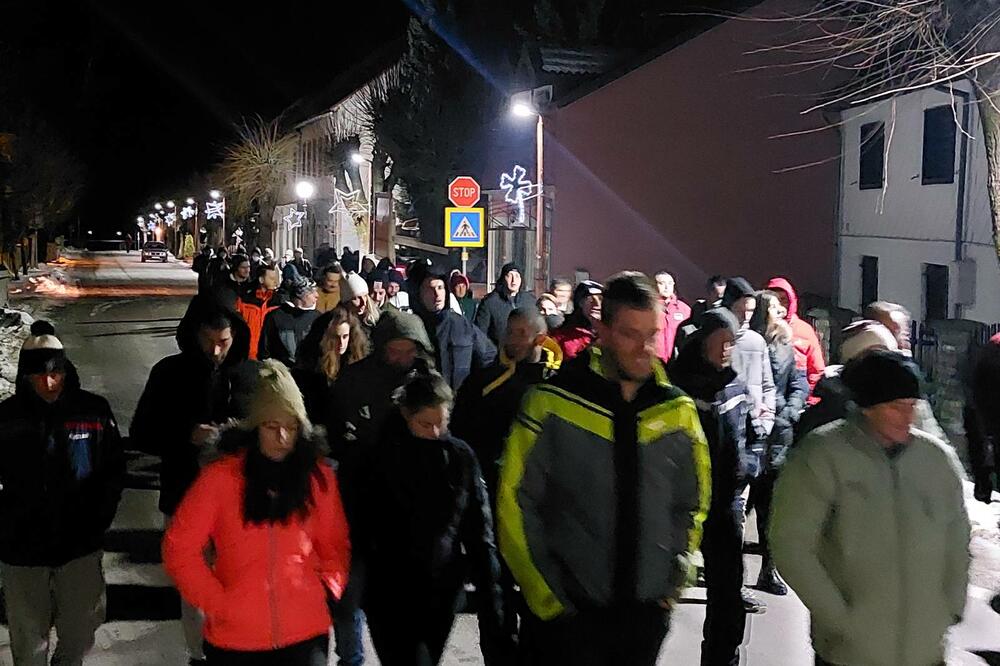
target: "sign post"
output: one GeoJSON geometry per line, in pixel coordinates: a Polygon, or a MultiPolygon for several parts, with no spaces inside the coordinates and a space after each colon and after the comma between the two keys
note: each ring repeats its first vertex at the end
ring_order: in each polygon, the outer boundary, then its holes
{"type": "Polygon", "coordinates": [[[469,260],[468,247],[481,247],[485,246],[484,229],[485,212],[483,208],[472,208],[481,198],[481,188],[476,180],[468,176],[459,176],[452,180],[448,188],[448,198],[455,208],[445,208],[445,247],[461,247],[462,273],[467,276],[467,264],[469,260]]]}

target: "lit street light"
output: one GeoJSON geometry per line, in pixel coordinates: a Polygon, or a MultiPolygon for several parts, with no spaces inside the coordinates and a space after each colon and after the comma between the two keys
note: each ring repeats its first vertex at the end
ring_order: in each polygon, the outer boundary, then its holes
{"type": "Polygon", "coordinates": [[[166,207],[170,209],[176,208],[175,207],[175,205],[173,201],[171,200],[166,203],[166,207]]]}
{"type": "Polygon", "coordinates": [[[295,190],[296,194],[299,199],[306,200],[310,199],[315,194],[315,187],[311,182],[303,180],[296,183],[295,190]]]}
{"type": "Polygon", "coordinates": [[[116,235],[120,237],[122,236],[122,232],[117,230],[116,235]]]}
{"type": "Polygon", "coordinates": [[[356,152],[351,154],[351,161],[356,165],[360,165],[365,163],[366,159],[361,153],[356,152]]]}
{"type": "Polygon", "coordinates": [[[163,208],[161,204],[160,203],[156,203],[154,206],[154,209],[158,211],[161,211],[163,208]]]}
{"type": "Polygon", "coordinates": [[[136,219],[137,223],[141,225],[145,220],[143,216],[138,216],[136,219]]]}
{"type": "Polygon", "coordinates": [[[220,199],[222,195],[220,191],[216,189],[214,189],[209,192],[211,198],[216,200],[220,199]]]}
{"type": "Polygon", "coordinates": [[[186,203],[189,205],[193,205],[195,204],[195,200],[193,198],[189,197],[186,199],[186,203]]]}
{"type": "Polygon", "coordinates": [[[93,235],[93,231],[92,230],[88,230],[87,233],[89,235],[93,235]]]}
{"type": "Polygon", "coordinates": [[[547,251],[545,244],[545,209],[543,192],[544,172],[544,125],[543,114],[547,105],[551,103],[553,91],[552,86],[542,86],[535,89],[514,94],[511,98],[510,110],[513,115],[520,118],[537,117],[536,128],[536,179],[537,183],[536,214],[536,230],[535,249],[536,259],[535,280],[537,293],[541,293],[546,289],[545,258],[547,251]]]}

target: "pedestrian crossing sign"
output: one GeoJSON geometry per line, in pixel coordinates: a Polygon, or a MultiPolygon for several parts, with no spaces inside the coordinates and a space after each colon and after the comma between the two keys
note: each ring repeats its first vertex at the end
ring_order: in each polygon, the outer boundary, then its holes
{"type": "Polygon", "coordinates": [[[484,208],[449,207],[445,209],[445,247],[481,247],[485,246],[484,228],[485,212],[484,208]]]}

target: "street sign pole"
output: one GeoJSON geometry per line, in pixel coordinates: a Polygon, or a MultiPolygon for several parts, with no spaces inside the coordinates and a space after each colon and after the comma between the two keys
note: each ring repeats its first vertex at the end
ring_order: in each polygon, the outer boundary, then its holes
{"type": "Polygon", "coordinates": [[[462,267],[462,274],[467,276],[467,264],[469,260],[469,254],[467,249],[463,248],[461,253],[462,267]]]}

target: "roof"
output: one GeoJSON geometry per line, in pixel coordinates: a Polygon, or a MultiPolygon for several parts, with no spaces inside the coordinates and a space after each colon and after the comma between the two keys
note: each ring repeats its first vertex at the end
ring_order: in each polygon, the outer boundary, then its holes
{"type": "Polygon", "coordinates": [[[738,15],[766,1],[764,0],[721,0],[717,2],[706,0],[698,10],[690,13],[678,13],[673,24],[677,28],[672,31],[665,31],[666,37],[654,47],[634,57],[615,63],[613,67],[588,79],[567,93],[559,96],[553,101],[557,107],[566,106],[602,88],[705,33],[730,19],[728,15],[738,15]],[[712,5],[722,5],[713,11],[712,5]],[[719,12],[713,15],[712,11],[719,12]]]}
{"type": "Polygon", "coordinates": [[[301,98],[286,108],[282,115],[285,123],[289,127],[295,127],[326,113],[398,63],[408,46],[404,35],[373,51],[352,67],[339,73],[323,88],[315,94],[301,98]]]}
{"type": "Polygon", "coordinates": [[[543,46],[539,48],[541,63],[541,69],[545,72],[555,74],[585,75],[590,74],[601,74],[612,68],[621,58],[621,53],[610,49],[588,49],[547,47],[543,46]]]}

